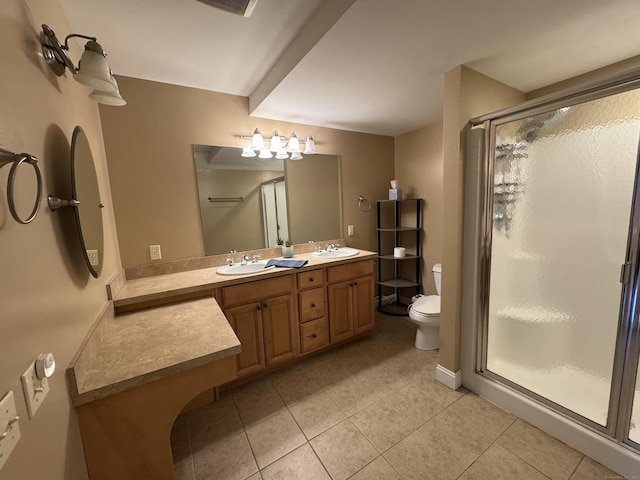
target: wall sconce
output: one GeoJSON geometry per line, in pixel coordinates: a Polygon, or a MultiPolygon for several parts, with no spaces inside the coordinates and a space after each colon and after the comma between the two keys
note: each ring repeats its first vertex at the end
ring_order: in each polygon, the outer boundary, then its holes
{"type": "Polygon", "coordinates": [[[67,68],[73,73],[73,78],[78,82],[95,90],[88,96],[96,101],[107,105],[118,106],[126,105],[126,101],[120,95],[117,83],[106,60],[106,55],[96,38],[73,33],[65,37],[64,45],[60,44],[53,30],[44,23],[40,38],[42,53],[48,65],[57,76],[62,76],[67,68]],[[85,45],[85,49],[81,58],[77,69],[64,51],[69,51],[68,40],[73,37],[77,37],[89,40],[85,45]]]}
{"type": "MultiPolygon", "coordinates": [[[[275,152],[275,158],[282,159],[301,160],[303,157],[300,148],[300,143],[294,131],[289,138],[279,135],[277,131],[274,131],[270,139],[266,139],[261,135],[260,131],[256,128],[252,137],[240,136],[244,140],[251,140],[251,142],[244,147],[241,156],[246,157],[256,157],[256,152],[259,152],[258,157],[264,159],[273,158],[275,152]],[[265,142],[270,142],[267,148],[265,142]]],[[[305,141],[305,147],[304,154],[316,154],[315,144],[312,137],[308,135],[305,141]]]]}

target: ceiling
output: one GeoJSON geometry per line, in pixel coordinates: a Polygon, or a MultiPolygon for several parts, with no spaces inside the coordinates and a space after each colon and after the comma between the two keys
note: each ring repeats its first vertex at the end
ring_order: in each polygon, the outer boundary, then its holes
{"type": "MultiPolygon", "coordinates": [[[[249,19],[191,0],[59,0],[73,32],[96,36],[109,55],[108,60],[115,74],[249,97],[251,116],[391,136],[399,135],[438,121],[442,115],[442,74],[457,65],[464,65],[525,92],[640,54],[640,1],[632,0],[259,0],[249,19]]],[[[72,48],[71,59],[77,61],[81,53],[72,48]]],[[[71,32],[56,32],[60,39],[71,32]]]]}

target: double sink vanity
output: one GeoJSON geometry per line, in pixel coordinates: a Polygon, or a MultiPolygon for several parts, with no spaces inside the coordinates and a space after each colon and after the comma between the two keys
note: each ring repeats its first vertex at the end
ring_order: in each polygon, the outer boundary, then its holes
{"type": "MultiPolygon", "coordinates": [[[[91,330],[67,371],[70,391],[78,416],[90,479],[173,479],[173,466],[169,436],[175,418],[193,398],[204,392],[250,379],[310,355],[370,333],[374,325],[374,252],[345,249],[297,254],[294,260],[307,260],[302,268],[265,268],[261,263],[248,261],[245,268],[231,274],[220,265],[130,280],[118,279],[111,284],[109,306],[91,330]]],[[[271,250],[265,256],[275,256],[271,250]]]]}

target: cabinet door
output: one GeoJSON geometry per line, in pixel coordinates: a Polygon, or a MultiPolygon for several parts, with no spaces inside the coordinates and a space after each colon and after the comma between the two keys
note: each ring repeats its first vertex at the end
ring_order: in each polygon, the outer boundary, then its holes
{"type": "Polygon", "coordinates": [[[269,299],[262,302],[262,315],[264,334],[266,365],[271,366],[289,360],[298,356],[299,348],[299,332],[295,314],[294,313],[294,303],[291,295],[287,295],[269,299]]]}
{"type": "Polygon", "coordinates": [[[261,311],[261,303],[251,303],[253,304],[244,305],[227,309],[224,311],[225,315],[240,341],[242,350],[236,357],[237,363],[237,373],[238,377],[244,376],[262,370],[265,366],[265,360],[263,344],[263,333],[261,311]]]}
{"type": "Polygon", "coordinates": [[[338,342],[350,338],[353,334],[352,314],[353,307],[352,303],[351,280],[328,285],[328,294],[330,334],[331,343],[338,342]]]}
{"type": "Polygon", "coordinates": [[[352,281],[353,305],[353,334],[356,335],[370,330],[374,325],[374,313],[373,278],[370,276],[358,278],[352,281]]]}

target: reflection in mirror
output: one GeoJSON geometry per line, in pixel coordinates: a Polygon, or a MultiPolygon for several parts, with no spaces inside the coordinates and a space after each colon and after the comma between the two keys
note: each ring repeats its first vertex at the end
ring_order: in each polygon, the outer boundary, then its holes
{"type": "Polygon", "coordinates": [[[74,211],[84,259],[91,274],[96,278],[100,276],[103,265],[103,253],[104,249],[103,236],[102,206],[94,162],[88,140],[82,128],[78,126],[73,131],[71,150],[71,164],[72,198],[76,201],[74,211]]]}
{"type": "Polygon", "coordinates": [[[233,250],[241,251],[275,247],[278,238],[296,243],[342,238],[340,166],[340,157],[333,155],[306,155],[300,161],[241,157],[242,148],[193,145],[198,187],[205,255],[223,254],[233,250]]]}

